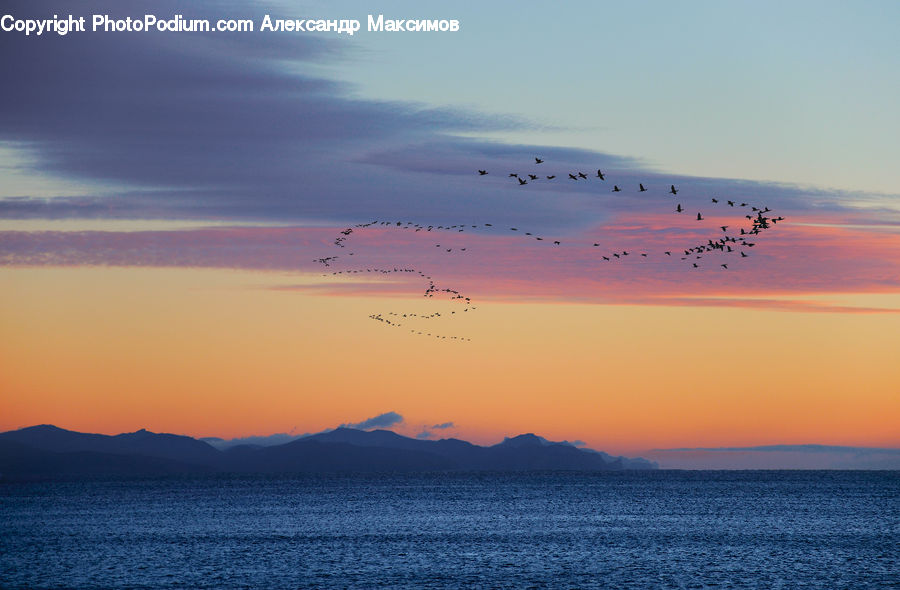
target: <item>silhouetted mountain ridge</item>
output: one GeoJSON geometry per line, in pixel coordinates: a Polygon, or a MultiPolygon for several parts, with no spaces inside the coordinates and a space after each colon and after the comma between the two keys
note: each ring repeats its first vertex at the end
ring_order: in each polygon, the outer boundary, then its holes
{"type": "Polygon", "coordinates": [[[343,427],[272,446],[241,445],[219,450],[207,443],[190,437],[142,430],[113,436],[70,431],[50,425],[40,425],[0,434],[0,474],[6,479],[36,478],[43,479],[106,476],[130,476],[220,472],[253,473],[366,472],[558,470],[591,471],[656,468],[655,464],[642,459],[613,458],[605,454],[564,443],[554,443],[531,433],[506,439],[497,445],[484,447],[457,439],[423,440],[406,437],[388,430],[366,431],[343,427]]]}

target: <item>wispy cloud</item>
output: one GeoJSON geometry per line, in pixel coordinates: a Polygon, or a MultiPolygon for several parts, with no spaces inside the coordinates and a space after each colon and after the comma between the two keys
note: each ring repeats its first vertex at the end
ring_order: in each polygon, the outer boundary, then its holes
{"type": "Polygon", "coordinates": [[[424,427],[423,426],[423,430],[416,435],[416,438],[421,439],[428,439],[435,435],[435,430],[444,430],[456,428],[455,422],[445,422],[443,423],[435,424],[430,426],[424,427]]]}
{"type": "Polygon", "coordinates": [[[342,427],[364,430],[375,428],[388,428],[400,424],[404,422],[404,417],[396,412],[391,411],[367,419],[360,422],[343,424],[342,427]]]}
{"type": "MultiPolygon", "coordinates": [[[[349,86],[322,77],[309,66],[332,63],[343,54],[337,41],[314,35],[275,36],[262,33],[182,35],[176,44],[167,34],[113,35],[87,32],[76,35],[32,37],[14,34],[0,37],[0,49],[6,55],[27,56],[28,62],[4,60],[0,69],[9,91],[0,96],[0,140],[30,152],[34,173],[90,180],[107,190],[95,197],[32,203],[6,202],[3,214],[60,216],[65,215],[201,216],[211,218],[295,219],[312,215],[327,217],[366,209],[374,190],[383,199],[392,194],[384,173],[358,163],[374,146],[401,145],[451,132],[524,128],[530,124],[515,117],[489,117],[473,111],[402,102],[354,99],[349,86]]],[[[187,7],[175,2],[147,3],[153,14],[180,13],[186,17],[224,15],[220,3],[199,2],[187,7]]],[[[53,5],[16,2],[7,8],[20,18],[43,17],[54,12],[53,5]]],[[[93,12],[129,17],[140,9],[113,2],[92,3],[93,12]]],[[[408,181],[396,183],[398,205],[413,205],[422,187],[408,181]]],[[[247,4],[241,9],[245,18],[278,9],[247,4]]],[[[69,3],[57,3],[60,15],[71,11],[69,3]]]]}
{"type": "Polygon", "coordinates": [[[745,447],[703,447],[660,449],[649,451],[647,455],[660,463],[662,468],[691,469],[896,469],[900,469],[900,449],[893,448],[860,447],[810,444],[783,444],[745,447]]]}
{"type": "Polygon", "coordinates": [[[696,451],[729,452],[747,451],[756,452],[791,452],[814,453],[832,453],[836,452],[860,454],[890,454],[900,456],[900,449],[896,448],[866,447],[812,444],[779,444],[777,445],[764,445],[740,447],[688,447],[665,449],[657,449],[653,451],[686,452],[696,451]]]}
{"type": "Polygon", "coordinates": [[[675,249],[715,235],[710,228],[657,229],[661,222],[651,218],[639,223],[616,218],[567,237],[561,246],[545,245],[517,232],[502,231],[497,227],[431,232],[382,227],[354,231],[341,249],[332,244],[341,227],[223,227],[185,230],[104,232],[92,231],[0,232],[0,265],[71,265],[168,266],[261,269],[295,271],[314,280],[269,284],[267,288],[339,295],[418,295],[429,286],[424,271],[438,284],[480,299],[501,300],[559,300],[596,303],[755,308],[791,311],[867,313],[891,312],[897,309],[833,301],[811,296],[818,293],[896,293],[900,286],[900,233],[828,226],[780,225],[759,238],[746,259],[735,254],[705,253],[698,270],[691,267],[696,260],[675,249]],[[614,259],[611,253],[625,251],[631,254],[614,259]],[[315,261],[333,256],[327,267],[315,261]]]}

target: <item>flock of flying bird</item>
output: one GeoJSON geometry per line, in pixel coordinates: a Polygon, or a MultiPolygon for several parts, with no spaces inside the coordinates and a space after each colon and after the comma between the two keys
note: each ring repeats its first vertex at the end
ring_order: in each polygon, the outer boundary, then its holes
{"type": "MultiPolygon", "coordinates": [[[[770,208],[733,200],[725,200],[713,197],[710,202],[714,205],[749,211],[743,215],[750,223],[729,234],[729,225],[718,226],[722,234],[678,251],[668,250],[661,253],[664,257],[677,258],[690,264],[693,269],[700,268],[703,256],[708,253],[734,254],[740,258],[749,257],[746,248],[753,248],[759,235],[785,219],[766,214],[771,212],[770,208]]],[[[500,230],[493,223],[439,225],[397,221],[382,221],[376,220],[346,228],[334,240],[335,246],[344,249],[351,234],[373,227],[397,229],[436,234],[444,232],[461,233],[467,230],[500,230]]],[[[330,275],[383,274],[404,273],[414,275],[428,282],[423,297],[432,298],[437,294],[463,304],[462,313],[475,309],[470,298],[453,289],[439,287],[428,273],[410,267],[391,267],[383,268],[369,267],[331,271],[330,275]]],[[[418,327],[409,328],[407,321],[443,318],[456,315],[457,309],[446,313],[433,312],[429,314],[403,313],[371,314],[369,318],[392,327],[407,327],[411,333],[441,339],[469,341],[467,337],[446,335],[418,327]]],[[[506,177],[523,186],[538,182],[557,180],[558,174],[541,175],[530,173],[523,175],[512,171],[506,177]]],[[[647,259],[649,252],[631,252],[624,249],[599,254],[604,262],[613,262],[631,256],[647,259]]],[[[516,227],[510,227],[506,230],[555,247],[562,246],[562,240],[543,237],[516,227]]],[[[574,182],[586,181],[593,178],[604,182],[607,175],[599,168],[593,176],[580,171],[569,172],[566,179],[574,182]]],[[[677,198],[679,190],[673,183],[665,193],[673,197],[675,205],[673,210],[677,214],[685,213],[685,209],[677,198]]],[[[434,246],[444,253],[467,252],[466,248],[436,242],[434,246]]],[[[326,267],[331,267],[339,258],[338,254],[314,260],[326,267]]],[[[643,183],[638,183],[638,193],[649,192],[643,183]]],[[[618,184],[612,184],[611,193],[623,192],[618,184]]],[[[707,219],[698,211],[695,220],[701,222],[707,219]]],[[[478,176],[489,176],[488,170],[479,169],[478,176]]],[[[718,263],[721,270],[728,270],[728,263],[718,263]]],[[[544,159],[535,157],[535,165],[544,164],[544,159]]],[[[600,243],[592,242],[591,248],[600,248],[600,243]]]]}

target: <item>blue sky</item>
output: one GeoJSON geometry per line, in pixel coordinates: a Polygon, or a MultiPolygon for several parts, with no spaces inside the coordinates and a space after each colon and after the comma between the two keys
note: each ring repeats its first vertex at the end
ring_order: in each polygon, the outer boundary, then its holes
{"type": "MultiPolygon", "coordinates": [[[[340,201],[383,182],[368,182],[383,170],[352,168],[358,159],[378,160],[372,152],[417,151],[423,142],[458,144],[467,136],[481,149],[522,144],[526,152],[559,147],[554,157],[571,161],[575,149],[589,150],[602,163],[602,156],[626,158],[632,166],[669,175],[747,179],[839,190],[835,197],[862,206],[894,207],[900,130],[900,47],[893,30],[900,19],[900,5],[894,2],[788,2],[642,2],[620,3],[568,2],[552,6],[507,2],[476,3],[366,2],[254,4],[192,4],[189,10],[166,2],[142,6],[97,2],[78,11],[67,4],[9,4],[16,15],[49,16],[51,12],[173,13],[207,17],[258,17],[265,13],[300,18],[357,18],[364,28],[353,37],[328,33],[277,33],[217,36],[121,34],[38,39],[6,34],[0,40],[6,55],[28,55],[28,61],[8,60],[2,66],[12,91],[6,93],[0,127],[5,168],[0,170],[2,196],[33,196],[143,192],[136,200],[158,199],[159,191],[189,193],[190,210],[118,210],[113,216],[298,217],[284,192],[299,185],[329,187],[340,201]],[[377,33],[364,31],[367,13],[399,18],[456,18],[462,23],[459,33],[377,33]],[[214,193],[215,207],[198,206],[195,196],[214,193]],[[252,184],[256,193],[251,200],[239,186],[252,184]]],[[[303,207],[305,217],[334,218],[334,212],[303,207]]],[[[406,190],[418,191],[415,178],[406,190]]]]}
{"type": "Polygon", "coordinates": [[[682,174],[767,180],[885,193],[898,192],[894,164],[900,157],[896,136],[900,135],[900,44],[896,31],[900,10],[897,2],[725,2],[705,1],[671,2],[642,0],[635,2],[568,2],[554,3],[490,2],[434,3],[410,2],[330,4],[326,9],[310,7],[308,13],[356,16],[378,11],[398,17],[458,18],[463,23],[459,34],[436,36],[364,33],[341,41],[349,56],[333,67],[342,79],[353,80],[355,95],[444,105],[460,105],[490,113],[519,115],[547,129],[499,132],[492,135],[510,141],[579,147],[638,158],[652,168],[682,174]]]}

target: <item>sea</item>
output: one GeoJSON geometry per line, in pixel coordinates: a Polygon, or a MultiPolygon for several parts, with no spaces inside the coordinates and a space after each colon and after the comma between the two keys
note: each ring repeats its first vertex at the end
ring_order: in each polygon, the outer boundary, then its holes
{"type": "Polygon", "coordinates": [[[0,588],[618,588],[879,589],[900,587],[900,472],[822,471],[650,471],[581,473],[464,473],[175,477],[156,479],[0,484],[0,588]]]}

